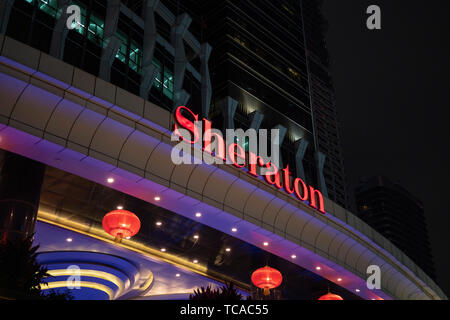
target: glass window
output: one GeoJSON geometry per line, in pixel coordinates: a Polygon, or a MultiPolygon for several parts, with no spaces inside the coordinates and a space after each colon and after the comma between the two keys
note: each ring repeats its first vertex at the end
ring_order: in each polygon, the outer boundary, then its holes
{"type": "Polygon", "coordinates": [[[165,68],[164,71],[164,75],[163,92],[168,98],[173,99],[173,75],[170,71],[165,68]]]}
{"type": "Polygon", "coordinates": [[[169,98],[169,99],[173,100],[173,74],[168,68],[164,67],[163,66],[160,61],[155,58],[153,60],[153,65],[157,67],[160,71],[157,75],[155,79],[154,85],[157,89],[161,90],[162,87],[163,94],[169,98]],[[162,80],[162,76],[164,73],[164,80],[162,80]]]}
{"type": "Polygon", "coordinates": [[[122,42],[116,55],[116,58],[120,60],[122,63],[126,63],[127,51],[127,38],[125,34],[120,31],[117,31],[117,36],[122,42]]]}
{"type": "Polygon", "coordinates": [[[99,45],[100,46],[102,46],[103,42],[104,25],[104,21],[93,14],[91,14],[89,23],[88,32],[88,39],[93,42],[99,45]]]}
{"type": "Polygon", "coordinates": [[[160,89],[162,85],[161,74],[162,66],[160,62],[156,59],[154,58],[152,62],[154,66],[156,66],[160,72],[156,76],[154,85],[156,88],[160,89]]]}
{"type": "Polygon", "coordinates": [[[56,17],[58,9],[58,7],[57,0],[39,0],[38,3],[38,5],[40,9],[41,10],[53,17],[56,17]]]}
{"type": "Polygon", "coordinates": [[[130,46],[129,63],[129,67],[136,72],[139,73],[141,72],[143,54],[142,51],[137,45],[134,41],[131,41],[130,46]]]}

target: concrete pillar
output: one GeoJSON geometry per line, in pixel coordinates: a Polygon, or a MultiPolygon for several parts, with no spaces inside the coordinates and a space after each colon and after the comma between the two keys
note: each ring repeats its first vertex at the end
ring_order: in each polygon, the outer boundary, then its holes
{"type": "Polygon", "coordinates": [[[3,0],[1,1],[0,2],[0,33],[5,34],[6,32],[12,7],[13,7],[14,1],[15,0],[3,0]]]}
{"type": "Polygon", "coordinates": [[[283,143],[287,133],[287,128],[281,125],[277,125],[277,126],[273,128],[279,130],[279,140],[280,141],[276,142],[279,146],[279,162],[278,164],[280,169],[284,167],[283,165],[282,152],[281,147],[283,143]]]}
{"type": "Polygon", "coordinates": [[[181,105],[185,105],[189,98],[185,99],[190,95],[183,89],[183,85],[186,69],[187,61],[184,44],[184,38],[185,34],[189,27],[192,21],[191,17],[185,13],[176,18],[175,26],[172,26],[171,34],[172,42],[175,51],[174,64],[174,109],[181,105]],[[184,99],[186,102],[182,103],[184,99]]]}
{"type": "Polygon", "coordinates": [[[212,48],[208,43],[204,43],[201,47],[200,57],[201,65],[201,77],[202,81],[201,85],[202,107],[202,114],[204,118],[208,118],[210,110],[212,93],[212,89],[209,68],[209,59],[211,54],[212,48]]]}
{"type": "Polygon", "coordinates": [[[324,175],[324,167],[326,159],[326,155],[319,151],[315,153],[315,157],[317,169],[317,173],[318,179],[319,188],[324,197],[328,197],[327,188],[324,175]]]}
{"type": "Polygon", "coordinates": [[[67,37],[69,30],[66,25],[68,17],[67,10],[68,6],[70,6],[71,2],[70,0],[60,0],[58,9],[60,10],[61,14],[59,18],[56,22],[53,31],[49,54],[57,58],[62,60],[64,56],[65,41],[67,37]]]}
{"type": "Polygon", "coordinates": [[[258,111],[255,111],[251,113],[250,116],[251,121],[250,128],[253,129],[257,131],[260,129],[262,122],[264,118],[264,114],[263,114],[258,111]]]}
{"type": "Polygon", "coordinates": [[[33,235],[37,216],[41,190],[45,169],[45,165],[9,152],[3,152],[0,156],[0,237],[0,241],[4,244],[7,240],[14,242],[22,240],[33,235]]]}
{"type": "Polygon", "coordinates": [[[309,143],[306,139],[302,138],[295,142],[296,153],[295,157],[296,165],[296,169],[297,177],[301,178],[302,180],[306,181],[306,175],[304,170],[303,161],[309,143]]]}
{"type": "Polygon", "coordinates": [[[141,81],[140,90],[140,96],[146,100],[150,91],[154,83],[155,78],[161,71],[153,64],[155,45],[156,45],[157,33],[155,17],[155,12],[159,5],[160,0],[147,0],[146,5],[143,9],[144,19],[143,55],[142,77],[141,81]]]}
{"type": "Polygon", "coordinates": [[[224,126],[224,131],[227,129],[235,129],[234,121],[234,117],[237,109],[238,101],[237,101],[232,98],[228,96],[219,102],[220,107],[223,115],[224,121],[223,128],[224,126]]]}
{"type": "Polygon", "coordinates": [[[106,81],[110,81],[111,68],[116,55],[121,45],[121,41],[116,35],[117,28],[120,11],[120,0],[108,0],[107,10],[106,15],[105,21],[104,38],[104,46],[100,63],[99,77],[106,81]]]}

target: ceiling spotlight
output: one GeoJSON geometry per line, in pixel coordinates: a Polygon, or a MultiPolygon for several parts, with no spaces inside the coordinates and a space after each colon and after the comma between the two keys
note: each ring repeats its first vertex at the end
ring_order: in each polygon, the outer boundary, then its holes
{"type": "Polygon", "coordinates": [[[110,184],[114,183],[115,179],[114,181],[114,178],[111,177],[107,179],[107,182],[110,184]]]}
{"type": "Polygon", "coordinates": [[[232,228],[231,231],[233,232],[237,232],[238,231],[237,228],[232,228]]]}
{"type": "Polygon", "coordinates": [[[178,273],[174,276],[178,277],[182,276],[178,273]]]}
{"type": "Polygon", "coordinates": [[[155,201],[159,201],[162,199],[158,196],[157,196],[155,197],[154,198],[155,201]]]}
{"type": "Polygon", "coordinates": [[[265,246],[269,246],[269,242],[264,242],[263,245],[265,246]]]}
{"type": "Polygon", "coordinates": [[[195,240],[199,239],[199,235],[194,235],[194,239],[197,239],[195,240]]]}
{"type": "Polygon", "coordinates": [[[355,291],[359,293],[360,291],[360,289],[356,289],[355,291]]]}
{"type": "Polygon", "coordinates": [[[74,240],[71,238],[67,238],[66,240],[67,242],[71,242],[74,240]]]}
{"type": "Polygon", "coordinates": [[[198,212],[194,215],[198,218],[200,218],[202,215],[202,213],[198,212]]]}
{"type": "Polygon", "coordinates": [[[165,248],[161,248],[161,252],[166,252],[166,249],[165,248]]]}
{"type": "Polygon", "coordinates": [[[117,206],[118,211],[119,210],[123,210],[124,207],[122,206],[117,206]]]}
{"type": "Polygon", "coordinates": [[[198,260],[196,259],[192,261],[194,262],[192,263],[197,264],[198,262],[198,260]]]}
{"type": "Polygon", "coordinates": [[[156,221],[156,226],[162,226],[162,222],[158,221],[157,223],[156,221]]]}
{"type": "Polygon", "coordinates": [[[291,256],[292,259],[296,259],[298,257],[294,254],[292,255],[291,256]]]}
{"type": "Polygon", "coordinates": [[[337,281],[340,282],[342,281],[342,278],[338,278],[337,281]]]}
{"type": "Polygon", "coordinates": [[[231,251],[231,248],[225,248],[227,249],[224,251],[229,252],[231,251]]]}
{"type": "Polygon", "coordinates": [[[320,271],[321,269],[320,265],[319,267],[318,265],[316,268],[317,271],[320,271]]]}

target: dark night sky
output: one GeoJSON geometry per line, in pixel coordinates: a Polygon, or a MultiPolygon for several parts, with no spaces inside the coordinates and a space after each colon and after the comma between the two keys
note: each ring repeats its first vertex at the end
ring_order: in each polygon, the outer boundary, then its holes
{"type": "Polygon", "coordinates": [[[450,0],[413,1],[409,0],[324,0],[323,12],[329,24],[327,42],[330,53],[338,110],[341,122],[347,173],[351,185],[355,184],[360,176],[381,174],[401,184],[424,202],[439,286],[450,296],[450,258],[449,254],[450,234],[449,154],[450,120],[450,0]],[[382,12],[382,31],[369,31],[366,27],[366,8],[372,4],[380,5],[382,12]]]}

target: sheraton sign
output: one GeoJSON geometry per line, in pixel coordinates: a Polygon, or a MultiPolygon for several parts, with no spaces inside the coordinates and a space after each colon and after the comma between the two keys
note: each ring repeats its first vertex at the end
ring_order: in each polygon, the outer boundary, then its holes
{"type": "MultiPolygon", "coordinates": [[[[267,148],[264,148],[264,143],[259,144],[259,152],[256,151],[258,147],[257,134],[249,129],[246,133],[242,129],[234,130],[226,130],[227,139],[225,140],[220,130],[212,129],[212,123],[206,119],[199,121],[199,116],[195,114],[188,108],[184,106],[179,106],[175,112],[175,123],[172,141],[180,140],[190,145],[201,144],[203,152],[211,156],[215,164],[229,164],[241,169],[245,169],[250,176],[258,177],[263,176],[266,182],[280,190],[282,189],[290,195],[295,195],[300,200],[309,204],[313,208],[325,214],[323,195],[320,191],[308,185],[300,178],[292,178],[289,165],[280,171],[278,163],[279,156],[274,157],[279,149],[278,139],[273,139],[276,133],[272,132],[271,156],[272,160],[268,161],[268,157],[260,153],[267,153],[267,148]],[[247,152],[241,144],[237,142],[244,142],[249,147],[247,152]]],[[[191,148],[187,149],[180,145],[174,147],[172,154],[172,159],[175,164],[192,164],[190,154],[191,148]],[[181,155],[181,158],[176,158],[181,155]]],[[[259,136],[267,137],[266,130],[261,130],[259,136]]],[[[204,163],[201,159],[199,163],[204,163]]]]}

